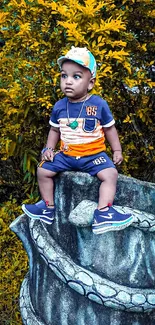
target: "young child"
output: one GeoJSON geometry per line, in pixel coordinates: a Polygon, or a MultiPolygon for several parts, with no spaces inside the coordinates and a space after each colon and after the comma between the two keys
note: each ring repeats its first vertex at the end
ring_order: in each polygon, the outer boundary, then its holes
{"type": "Polygon", "coordinates": [[[102,233],[111,230],[117,230],[122,229],[130,225],[133,221],[131,214],[121,214],[115,210],[112,206],[116,190],[116,186],[118,175],[115,165],[119,165],[123,160],[121,146],[115,126],[115,122],[107,103],[99,96],[90,94],[95,82],[96,72],[96,62],[94,57],[90,51],[85,48],[72,47],[65,56],[61,56],[57,61],[61,71],[60,87],[65,96],[54,105],[49,123],[51,126],[48,137],[46,146],[42,151],[42,161],[39,165],[37,173],[40,192],[43,200],[42,205],[38,204],[23,204],[22,209],[28,216],[35,219],[39,219],[49,224],[53,224],[55,211],[54,202],[54,188],[53,177],[59,172],[68,171],[72,170],[86,172],[93,176],[97,176],[101,182],[99,193],[98,207],[94,212],[94,220],[92,229],[95,234],[102,233]],[[105,152],[106,148],[105,143],[105,137],[110,145],[113,153],[113,163],[105,152]],[[60,152],[55,153],[55,148],[60,138],[61,141],[60,152]]]}

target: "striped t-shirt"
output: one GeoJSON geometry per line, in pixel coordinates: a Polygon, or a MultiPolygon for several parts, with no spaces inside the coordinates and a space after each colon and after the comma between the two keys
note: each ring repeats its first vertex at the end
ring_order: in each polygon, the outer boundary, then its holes
{"type": "Polygon", "coordinates": [[[103,128],[112,126],[115,122],[107,102],[100,97],[95,95],[92,95],[86,100],[80,116],[79,115],[83,102],[75,102],[77,103],[68,102],[69,121],[68,122],[67,108],[67,104],[68,98],[66,97],[60,100],[54,105],[51,116],[49,122],[51,126],[60,128],[60,133],[61,145],[60,149],[66,154],[72,156],[87,156],[101,152],[106,150],[104,132],[103,128]],[[73,122],[77,119],[78,125],[76,129],[73,129],[67,125],[73,122]]]}

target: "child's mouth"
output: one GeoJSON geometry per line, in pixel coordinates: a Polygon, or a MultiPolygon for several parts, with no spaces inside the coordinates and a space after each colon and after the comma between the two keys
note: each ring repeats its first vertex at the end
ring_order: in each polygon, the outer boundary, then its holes
{"type": "Polygon", "coordinates": [[[65,88],[65,91],[69,91],[70,92],[71,91],[72,93],[73,89],[69,88],[65,88]]]}

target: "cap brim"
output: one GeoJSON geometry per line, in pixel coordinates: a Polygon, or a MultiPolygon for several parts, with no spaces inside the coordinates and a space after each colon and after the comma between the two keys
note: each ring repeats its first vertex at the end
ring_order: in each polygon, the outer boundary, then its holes
{"type": "Polygon", "coordinates": [[[66,60],[68,59],[64,56],[60,56],[62,57],[58,58],[57,62],[59,66],[60,68],[62,64],[65,60],[66,60]]]}
{"type": "Polygon", "coordinates": [[[96,76],[96,74],[93,75],[90,69],[90,68],[87,67],[83,65],[80,61],[71,59],[65,56],[60,56],[62,57],[58,58],[57,62],[60,68],[61,68],[62,65],[64,61],[68,60],[72,62],[74,62],[78,64],[86,69],[88,69],[93,77],[95,78],[96,76]]]}
{"type": "Polygon", "coordinates": [[[58,64],[61,69],[61,67],[64,61],[68,60],[76,63],[89,70],[91,70],[89,68],[84,66],[81,62],[82,61],[72,59],[65,56],[61,56],[57,61],[58,64]]]}

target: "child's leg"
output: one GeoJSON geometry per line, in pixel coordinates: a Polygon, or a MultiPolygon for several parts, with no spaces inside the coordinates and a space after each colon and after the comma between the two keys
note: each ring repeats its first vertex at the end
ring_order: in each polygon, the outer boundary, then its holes
{"type": "Polygon", "coordinates": [[[54,156],[54,158],[53,162],[47,161],[42,161],[39,165],[37,172],[39,189],[43,200],[42,201],[35,204],[23,204],[22,207],[23,211],[30,217],[34,219],[39,219],[49,224],[53,223],[54,219],[55,210],[54,203],[54,186],[53,177],[58,173],[56,172],[61,172],[72,169],[72,165],[70,159],[60,152],[54,156]]]}
{"type": "Polygon", "coordinates": [[[113,204],[114,198],[116,191],[116,186],[118,177],[118,173],[116,169],[114,168],[107,168],[103,170],[102,170],[99,172],[98,172],[97,176],[102,182],[100,186],[99,192],[99,196],[98,209],[101,209],[107,206],[109,205],[107,204],[113,204]]]}
{"type": "Polygon", "coordinates": [[[35,219],[39,219],[48,224],[52,224],[54,220],[55,210],[54,205],[54,201],[53,196],[54,198],[54,192],[53,194],[54,188],[53,181],[52,177],[56,175],[56,172],[53,172],[49,170],[39,167],[38,168],[37,174],[38,178],[38,182],[41,195],[43,200],[41,203],[35,204],[23,204],[22,207],[23,211],[31,218],[35,219]]]}
{"type": "Polygon", "coordinates": [[[54,183],[53,178],[56,174],[56,172],[53,172],[49,170],[39,167],[38,166],[37,173],[38,182],[40,193],[42,198],[46,203],[48,206],[49,207],[54,206],[54,183]]]}
{"type": "Polygon", "coordinates": [[[100,186],[99,193],[99,198],[98,207],[94,212],[94,222],[92,226],[92,229],[95,234],[100,234],[109,231],[120,230],[125,228],[129,226],[133,221],[133,217],[129,214],[122,214],[117,211],[112,207],[108,207],[113,204],[114,198],[116,191],[116,186],[118,175],[117,169],[113,168],[110,167],[100,171],[97,175],[98,177],[102,182],[100,186]]]}

